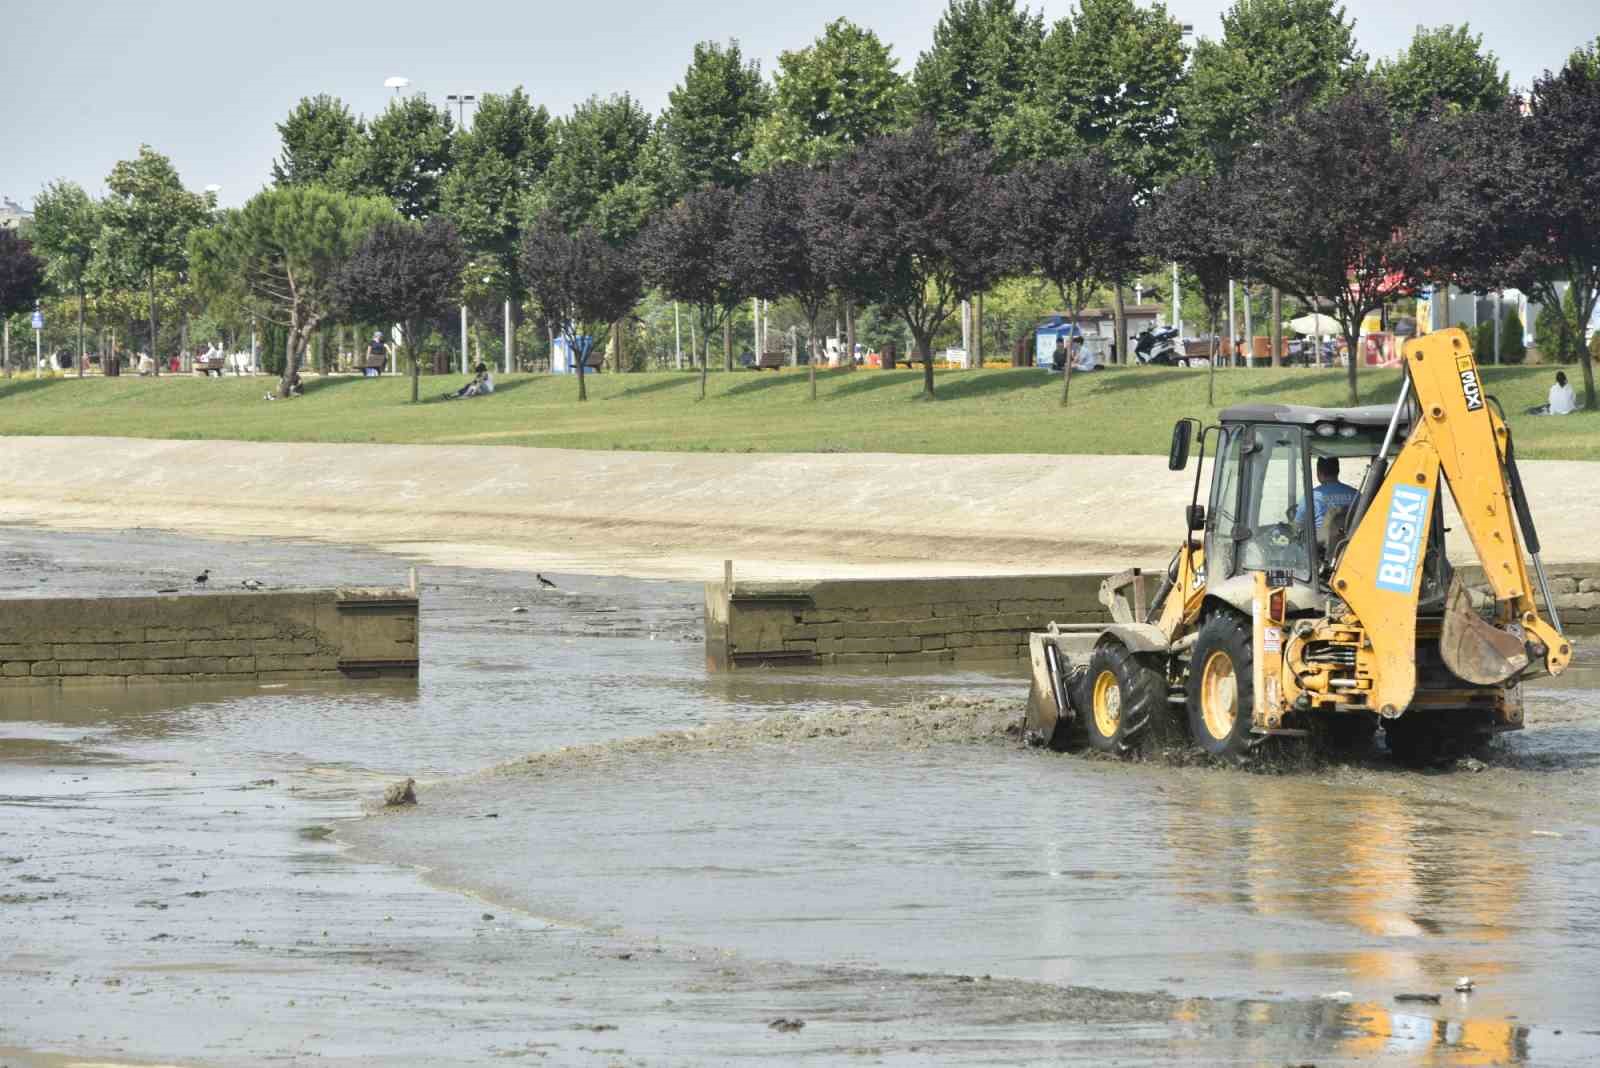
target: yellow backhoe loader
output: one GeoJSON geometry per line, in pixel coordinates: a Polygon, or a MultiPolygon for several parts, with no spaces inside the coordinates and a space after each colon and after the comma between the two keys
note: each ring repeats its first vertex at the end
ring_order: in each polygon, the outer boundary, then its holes
{"type": "Polygon", "coordinates": [[[1060,627],[1030,637],[1034,683],[1024,727],[1030,738],[1061,749],[1080,743],[1111,754],[1133,751],[1154,737],[1182,732],[1201,750],[1223,760],[1239,760],[1272,736],[1307,736],[1329,745],[1370,744],[1380,724],[1395,758],[1419,764],[1456,755],[1496,732],[1521,729],[1523,679],[1563,672],[1571,657],[1539,558],[1539,543],[1515,459],[1511,432],[1495,399],[1485,393],[1466,335],[1453,328],[1410,341],[1403,350],[1405,380],[1395,405],[1340,409],[1253,404],[1225,409],[1215,427],[1181,419],[1174,429],[1168,468],[1183,471],[1195,440],[1200,446],[1186,537],[1160,581],[1135,570],[1107,579],[1099,593],[1114,623],[1060,627]],[[1477,606],[1446,558],[1443,492],[1447,486],[1492,596],[1477,606]],[[1098,635],[1086,664],[1073,666],[1065,636],[1088,629],[1098,635]],[[1215,444],[1208,504],[1198,501],[1207,442],[1215,444]],[[1367,465],[1358,488],[1340,482],[1340,472],[1367,465]]]}

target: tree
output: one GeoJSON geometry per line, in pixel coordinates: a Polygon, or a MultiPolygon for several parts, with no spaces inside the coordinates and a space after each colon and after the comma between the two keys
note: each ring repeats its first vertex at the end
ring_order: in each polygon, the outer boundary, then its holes
{"type": "Polygon", "coordinates": [[[351,150],[337,160],[328,183],[336,188],[359,196],[388,198],[405,218],[420,219],[436,214],[441,208],[441,191],[453,159],[453,124],[448,112],[434,107],[421,94],[394,99],[382,115],[368,123],[353,140],[351,150]]]}
{"type": "Polygon", "coordinates": [[[950,0],[934,31],[932,47],[918,58],[911,83],[917,107],[943,132],[968,132],[992,142],[996,128],[1033,94],[1044,33],[1042,15],[1017,6],[1014,0],[950,0]]]}
{"type": "Polygon", "coordinates": [[[702,348],[700,398],[704,398],[712,333],[720,331],[735,307],[750,293],[749,281],[741,277],[734,247],[733,211],[736,194],[725,188],[710,186],[689,193],[654,219],[638,238],[637,251],[645,277],[672,298],[695,306],[702,348]]]}
{"type": "Polygon", "coordinates": [[[442,188],[442,208],[455,221],[466,244],[477,257],[492,260],[502,296],[512,302],[516,321],[520,324],[522,299],[526,291],[520,271],[520,238],[531,195],[550,164],[555,145],[549,114],[543,106],[535,107],[520,87],[509,94],[485,94],[480,101],[472,128],[461,132],[456,139],[456,160],[442,188]]]}
{"type": "Polygon", "coordinates": [[[1419,162],[1408,147],[1381,88],[1369,83],[1302,113],[1268,131],[1241,157],[1233,179],[1236,224],[1230,232],[1235,257],[1249,273],[1297,296],[1311,306],[1330,303],[1346,342],[1350,404],[1359,404],[1357,377],[1361,321],[1392,295],[1421,281],[1406,276],[1415,263],[1409,259],[1405,234],[1424,198],[1426,161],[1419,162]]]}
{"type": "MultiPolygon", "coordinates": [[[[1061,161],[1050,160],[1021,166],[1007,182],[1002,227],[1019,253],[1017,267],[1040,274],[1054,284],[1070,310],[1075,329],[1085,303],[1097,288],[1122,279],[1138,256],[1135,187],[1132,180],[1115,172],[1106,158],[1095,152],[1061,161]]],[[[1063,378],[1062,405],[1070,399],[1070,364],[1063,378]]]]}
{"type": "Polygon", "coordinates": [[[35,202],[34,237],[38,248],[45,256],[49,274],[58,288],[77,295],[78,373],[83,374],[86,350],[84,321],[90,271],[102,226],[98,205],[77,184],[65,181],[57,181],[46,186],[35,202]]]}
{"type": "Polygon", "coordinates": [[[682,82],[669,93],[669,104],[660,121],[660,132],[673,174],[673,193],[678,194],[705,184],[738,188],[748,180],[750,155],[757,127],[769,110],[771,94],[763,80],[758,62],[744,60],[738,41],[732,40],[725,47],[712,42],[697,43],[682,82]]]}
{"type": "Polygon", "coordinates": [[[1002,149],[1013,158],[1060,158],[1087,148],[1100,151],[1115,169],[1133,179],[1144,194],[1177,171],[1184,162],[1183,129],[1178,120],[1184,94],[1186,53],[1182,27],[1160,3],[1141,8],[1132,0],[1084,0],[1074,16],[1057,21],[1043,42],[1036,85],[1021,106],[1010,112],[1002,125],[1002,149]]]}
{"type": "Polygon", "coordinates": [[[282,152],[272,165],[273,183],[280,186],[330,183],[340,161],[353,152],[363,136],[363,127],[342,101],[326,93],[302,98],[282,123],[276,124],[282,143],[282,152]]]}
{"type": "Polygon", "coordinates": [[[615,240],[625,240],[642,221],[630,194],[621,192],[635,174],[636,162],[651,133],[651,118],[628,93],[603,99],[594,96],[576,106],[572,114],[557,124],[555,151],[533,199],[537,212],[572,234],[587,225],[615,240]]]}
{"type": "Polygon", "coordinates": [[[1523,321],[1516,307],[1511,307],[1506,310],[1501,327],[1501,355],[1504,362],[1511,364],[1522,364],[1526,355],[1526,346],[1523,321]]]}
{"type": "Polygon", "coordinates": [[[931,343],[934,334],[966,299],[1004,277],[1011,264],[1010,248],[1021,240],[1015,232],[995,222],[1001,199],[998,182],[992,175],[994,155],[969,134],[941,139],[929,122],[908,131],[881,136],[830,166],[809,197],[810,241],[827,276],[845,293],[869,294],[910,329],[924,367],[923,397],[934,398],[931,343]]]}
{"type": "Polygon", "coordinates": [[[202,295],[247,301],[255,314],[286,331],[285,360],[278,395],[288,397],[289,382],[313,332],[338,308],[336,280],[352,254],[373,227],[397,218],[393,205],[379,198],[359,198],[318,186],[290,186],[263,190],[239,209],[225,212],[215,228],[197,232],[191,240],[195,279],[202,295]]]}
{"type": "Polygon", "coordinates": [[[1549,303],[1541,306],[1535,319],[1534,343],[1543,358],[1566,364],[1577,362],[1579,350],[1583,345],[1584,330],[1578,319],[1575,287],[1568,286],[1559,303],[1549,303]]]}
{"type": "Polygon", "coordinates": [[[584,371],[591,341],[609,325],[625,317],[641,297],[641,277],[630,252],[607,241],[590,225],[569,233],[556,219],[541,216],[531,223],[523,239],[523,272],[530,294],[549,330],[565,339],[569,352],[577,355],[579,402],[587,400],[584,371]]]}
{"type": "MultiPolygon", "coordinates": [[[[31,242],[11,229],[0,227],[0,320],[33,308],[44,290],[46,265],[33,251],[31,242]]],[[[6,371],[8,377],[12,371],[7,358],[6,371]]]]}
{"type": "Polygon", "coordinates": [[[780,164],[758,177],[741,193],[733,208],[729,256],[735,277],[742,278],[751,295],[772,301],[791,296],[798,304],[806,323],[812,398],[815,399],[815,370],[819,358],[817,321],[833,290],[807,224],[808,197],[819,176],[816,171],[796,164],[780,164]]]}
{"type": "Polygon", "coordinates": [[[179,272],[187,269],[189,235],[208,221],[215,197],[187,192],[169,158],[142,144],[137,159],[117,162],[107,180],[109,194],[102,207],[107,254],[121,262],[126,270],[146,283],[149,302],[150,351],[159,373],[157,291],[157,277],[162,271],[179,272]]]}
{"type": "Polygon", "coordinates": [[[1281,115],[1321,102],[1350,88],[1365,69],[1366,57],[1356,48],[1353,25],[1335,0],[1238,0],[1222,17],[1223,34],[1219,42],[1203,38],[1196,44],[1183,109],[1184,122],[1201,150],[1225,163],[1262,130],[1274,127],[1281,115]]]}
{"type": "Polygon", "coordinates": [[[1500,70],[1495,53],[1482,50],[1482,36],[1473,34],[1465,23],[1461,26],[1443,25],[1432,29],[1418,25],[1408,49],[1393,60],[1380,60],[1374,67],[1373,76],[1383,85],[1398,116],[1410,121],[1420,117],[1437,103],[1456,111],[1489,111],[1503,106],[1509,95],[1508,76],[1500,70]]]}
{"type": "Polygon", "coordinates": [[[890,48],[873,33],[841,17],[828,24],[819,38],[804,50],[781,53],[774,83],[772,111],[757,130],[751,161],[752,170],[764,170],[779,162],[819,163],[834,159],[875,136],[907,125],[913,99],[890,48]]]}
{"type": "Polygon", "coordinates": [[[434,323],[444,320],[461,299],[461,277],[467,261],[466,251],[454,224],[439,216],[420,224],[407,221],[380,222],[368,232],[340,268],[333,285],[337,305],[361,321],[401,323],[403,344],[409,353],[412,373],[411,401],[419,401],[420,348],[427,331],[434,323]]]}
{"type": "Polygon", "coordinates": [[[1208,404],[1214,404],[1214,370],[1219,357],[1217,339],[1219,318],[1236,266],[1229,234],[1234,222],[1226,180],[1219,176],[1190,175],[1175,180],[1159,193],[1139,221],[1139,239],[1153,258],[1171,259],[1182,265],[1197,283],[1208,318],[1208,332],[1212,339],[1208,380],[1208,404]]]}
{"type": "Polygon", "coordinates": [[[1497,111],[1461,115],[1433,124],[1423,146],[1438,174],[1410,236],[1414,258],[1465,288],[1481,292],[1515,286],[1546,307],[1561,307],[1563,286],[1570,285],[1574,316],[1555,315],[1561,352],[1576,352],[1584,374],[1587,408],[1597,408],[1593,368],[1587,348],[1571,333],[1591,321],[1600,291],[1600,70],[1600,39],[1574,52],[1562,70],[1537,78],[1526,102],[1513,100],[1497,111]]]}

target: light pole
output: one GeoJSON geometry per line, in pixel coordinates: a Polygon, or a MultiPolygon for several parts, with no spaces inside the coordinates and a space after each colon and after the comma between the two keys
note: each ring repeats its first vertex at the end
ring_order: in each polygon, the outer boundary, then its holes
{"type": "MultiPolygon", "coordinates": [[[[464,301],[460,310],[461,372],[464,376],[468,372],[469,364],[468,337],[468,310],[464,301]]],[[[458,110],[458,130],[465,130],[464,108],[469,103],[476,103],[477,93],[450,93],[446,95],[447,104],[454,103],[458,110]]],[[[506,304],[506,329],[505,336],[507,371],[509,371],[510,329],[510,309],[508,300],[506,304]]]]}
{"type": "Polygon", "coordinates": [[[385,88],[393,90],[396,98],[400,95],[400,91],[409,86],[409,79],[403,76],[392,76],[385,79],[383,84],[385,88]]]}

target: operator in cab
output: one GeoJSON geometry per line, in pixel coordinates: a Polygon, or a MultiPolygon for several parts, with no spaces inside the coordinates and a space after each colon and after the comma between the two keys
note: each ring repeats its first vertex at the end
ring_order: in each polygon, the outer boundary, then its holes
{"type": "MultiPolygon", "coordinates": [[[[1314,529],[1320,531],[1324,520],[1329,510],[1338,507],[1347,508],[1355,502],[1358,496],[1357,490],[1339,480],[1340,466],[1338,458],[1333,456],[1318,456],[1316,463],[1317,484],[1313,490],[1311,503],[1314,510],[1314,529]]],[[[1306,518],[1306,503],[1302,502],[1294,521],[1298,525],[1303,525],[1306,518]]]]}

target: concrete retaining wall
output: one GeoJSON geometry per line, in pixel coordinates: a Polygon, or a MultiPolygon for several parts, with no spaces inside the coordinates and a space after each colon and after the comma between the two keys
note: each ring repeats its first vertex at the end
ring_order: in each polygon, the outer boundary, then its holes
{"type": "Polygon", "coordinates": [[[915,663],[1014,659],[1027,656],[1027,634],[1051,622],[1092,622],[1108,618],[1096,600],[1101,574],[776,582],[711,583],[706,585],[706,639],[708,663],[715,668],[779,662],[810,663],[915,663]]]}
{"type": "Polygon", "coordinates": [[[0,686],[275,680],[389,676],[416,677],[418,661],[418,598],[410,589],[329,589],[291,592],[221,593],[128,597],[0,600],[0,686]]]}
{"type": "MultiPolygon", "coordinates": [[[[1084,623],[1110,620],[1096,597],[1105,573],[1084,574],[903,579],[709,583],[705,589],[707,663],[714,669],[773,663],[904,663],[1026,659],[1028,632],[1043,629],[1047,623],[1084,623]]],[[[1548,569],[1561,623],[1573,634],[1600,631],[1600,565],[1558,565],[1548,569]]],[[[1462,579],[1475,588],[1483,582],[1481,568],[1461,568],[1462,579]]]]}

